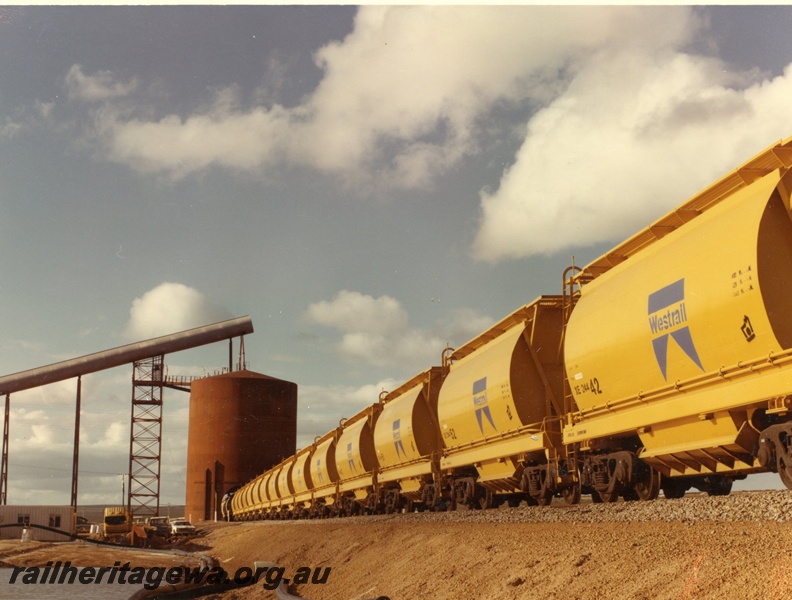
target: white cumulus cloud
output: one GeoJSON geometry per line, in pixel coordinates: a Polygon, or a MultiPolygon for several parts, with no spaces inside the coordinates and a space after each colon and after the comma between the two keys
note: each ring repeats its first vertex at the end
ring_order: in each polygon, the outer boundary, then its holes
{"type": "Polygon", "coordinates": [[[313,303],[305,313],[308,321],[339,330],[343,334],[336,346],[342,357],[351,362],[380,366],[398,367],[406,371],[411,369],[418,372],[440,363],[441,354],[447,343],[458,343],[466,341],[492,323],[492,319],[469,309],[457,309],[431,329],[411,328],[407,312],[398,300],[386,295],[376,298],[359,292],[343,290],[332,300],[313,303]]]}
{"type": "Polygon", "coordinates": [[[65,78],[65,82],[70,98],[92,102],[127,96],[137,87],[137,81],[133,80],[125,82],[119,80],[109,71],[102,71],[89,75],[84,73],[81,65],[75,64],[70,69],[65,78]]]}
{"type": "Polygon", "coordinates": [[[269,168],[287,162],[335,174],[347,181],[363,180],[383,188],[426,186],[437,176],[477,150],[484,117],[497,103],[543,102],[555,96],[574,72],[576,62],[597,48],[615,43],[653,50],[687,39],[691,30],[689,10],[654,8],[651,18],[643,16],[647,10],[628,7],[591,8],[571,7],[396,7],[366,6],[359,8],[351,34],[316,50],[315,61],[324,74],[317,88],[296,106],[268,105],[242,106],[236,87],[220,91],[210,106],[187,115],[165,114],[155,118],[137,97],[138,117],[129,103],[112,103],[134,91],[138,82],[119,80],[107,71],[87,75],[78,64],[68,73],[67,84],[72,98],[109,101],[96,114],[97,130],[112,159],[144,171],[168,173],[177,178],[213,166],[252,171],[269,168]],[[645,23],[660,23],[653,29],[645,23]]]}
{"type": "MultiPolygon", "coordinates": [[[[366,6],[359,8],[350,34],[315,50],[314,59],[323,74],[319,84],[294,105],[279,104],[258,93],[247,104],[245,91],[236,85],[219,91],[203,106],[184,115],[163,109],[143,94],[137,81],[106,71],[89,74],[75,64],[66,78],[70,99],[90,107],[93,139],[103,150],[101,156],[142,171],[180,178],[215,167],[259,174],[286,165],[318,170],[365,191],[430,186],[438,176],[480,154],[495,138],[520,132],[521,146],[497,185],[480,190],[480,219],[471,252],[475,259],[494,262],[623,239],[769,144],[790,134],[792,71],[771,80],[757,72],[743,73],[695,48],[718,51],[709,34],[705,8],[678,6],[464,6],[366,6]]],[[[350,350],[375,343],[376,339],[348,339],[350,350]]],[[[272,71],[273,85],[289,73],[272,71]]]]}
{"type": "Polygon", "coordinates": [[[472,253],[478,260],[493,261],[553,253],[564,249],[625,239],[774,142],[790,135],[792,78],[790,67],[782,76],[769,81],[731,72],[721,61],[667,49],[662,52],[630,52],[617,48],[599,50],[582,62],[569,86],[528,121],[524,140],[512,166],[504,174],[496,191],[481,190],[482,217],[472,253]]]}
{"type": "Polygon", "coordinates": [[[165,282],[133,300],[130,312],[130,318],[125,331],[125,336],[130,339],[139,340],[165,335],[204,325],[210,324],[230,318],[228,311],[214,304],[202,293],[195,289],[179,283],[165,282]]]}
{"type": "Polygon", "coordinates": [[[311,305],[308,310],[308,317],[318,324],[335,327],[343,331],[351,333],[362,331],[379,334],[385,334],[403,329],[406,325],[408,318],[406,312],[398,301],[386,295],[376,298],[353,291],[342,290],[332,301],[322,301],[311,305]]]}

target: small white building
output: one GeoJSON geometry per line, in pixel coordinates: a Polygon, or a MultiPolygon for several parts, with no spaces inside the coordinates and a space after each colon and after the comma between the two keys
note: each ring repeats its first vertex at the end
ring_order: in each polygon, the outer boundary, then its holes
{"type": "Polygon", "coordinates": [[[71,506],[48,506],[0,505],[0,539],[22,539],[23,529],[27,529],[29,540],[44,541],[69,541],[69,536],[59,533],[28,526],[33,525],[39,525],[62,531],[68,534],[76,534],[76,515],[71,506]]]}

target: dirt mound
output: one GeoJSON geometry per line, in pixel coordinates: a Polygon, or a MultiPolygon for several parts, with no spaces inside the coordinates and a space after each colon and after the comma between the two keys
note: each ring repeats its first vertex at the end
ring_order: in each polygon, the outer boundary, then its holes
{"type": "MultiPolygon", "coordinates": [[[[784,520],[717,520],[717,514],[688,517],[684,521],[606,520],[579,523],[574,516],[586,514],[586,507],[575,507],[580,513],[556,509],[531,509],[496,511],[466,515],[401,515],[371,519],[289,522],[266,522],[206,525],[207,534],[201,543],[230,573],[257,560],[273,562],[285,569],[284,577],[296,574],[300,567],[331,568],[325,584],[304,584],[291,589],[309,600],[365,600],[386,596],[391,599],[574,598],[778,598],[785,597],[792,585],[792,529],[784,520]],[[513,516],[536,510],[556,522],[522,522],[513,516]]],[[[265,598],[260,585],[224,594],[226,598],[265,598]]],[[[620,516],[625,502],[595,510],[620,516]]]]}
{"type": "MultiPolygon", "coordinates": [[[[245,523],[203,523],[200,535],[180,549],[211,554],[232,577],[240,569],[253,567],[255,561],[270,561],[283,569],[282,577],[305,580],[291,590],[309,600],[369,600],[384,596],[392,600],[445,599],[599,599],[604,597],[645,599],[740,598],[787,598],[792,585],[792,493],[774,492],[765,494],[736,494],[728,498],[687,497],[683,500],[551,507],[522,507],[514,509],[413,514],[310,521],[268,521],[245,523]]],[[[72,560],[74,564],[101,566],[131,560],[134,565],[165,566],[190,563],[184,555],[171,557],[138,551],[88,547],[76,544],[20,544],[19,540],[0,543],[0,560],[11,565],[44,565],[45,561],[72,560]]],[[[225,600],[275,598],[262,581],[255,585],[213,596],[225,600]]]]}

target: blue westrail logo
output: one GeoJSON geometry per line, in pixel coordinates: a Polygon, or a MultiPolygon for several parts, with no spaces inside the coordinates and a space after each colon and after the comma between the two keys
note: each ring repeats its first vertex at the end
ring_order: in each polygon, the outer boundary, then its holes
{"type": "Polygon", "coordinates": [[[483,435],[484,416],[495,431],[497,431],[493,421],[488,403],[487,392],[487,377],[478,380],[473,383],[473,403],[476,408],[475,412],[479,428],[483,435]]]}
{"type": "Polygon", "coordinates": [[[350,470],[354,473],[357,471],[354,458],[353,453],[353,443],[348,443],[347,449],[348,465],[350,470]]]}
{"type": "Polygon", "coordinates": [[[649,295],[648,300],[648,318],[650,330],[653,336],[652,343],[655,356],[664,378],[667,380],[667,358],[669,337],[673,339],[685,353],[700,369],[704,370],[694,345],[690,330],[687,324],[687,312],[685,302],[684,279],[681,279],[649,295]]]}
{"type": "Polygon", "coordinates": [[[400,419],[396,419],[393,423],[393,434],[394,444],[397,454],[397,458],[401,458],[401,455],[404,454],[405,459],[407,458],[405,449],[400,434],[400,419]]]}

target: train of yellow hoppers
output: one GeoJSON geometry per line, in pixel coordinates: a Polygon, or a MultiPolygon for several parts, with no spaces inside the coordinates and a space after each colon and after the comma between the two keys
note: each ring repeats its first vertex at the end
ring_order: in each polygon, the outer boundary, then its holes
{"type": "Polygon", "coordinates": [[[572,505],[588,494],[594,502],[655,499],[661,490],[667,498],[679,497],[692,487],[716,496],[730,493],[733,482],[755,472],[777,472],[788,489],[792,485],[792,144],[791,138],[772,146],[586,267],[571,267],[564,272],[562,294],[539,297],[459,348],[445,350],[439,363],[390,392],[313,443],[223,498],[223,517],[232,520],[337,516],[422,510],[452,510],[460,505],[487,508],[506,503],[549,505],[556,496],[572,505]]]}

